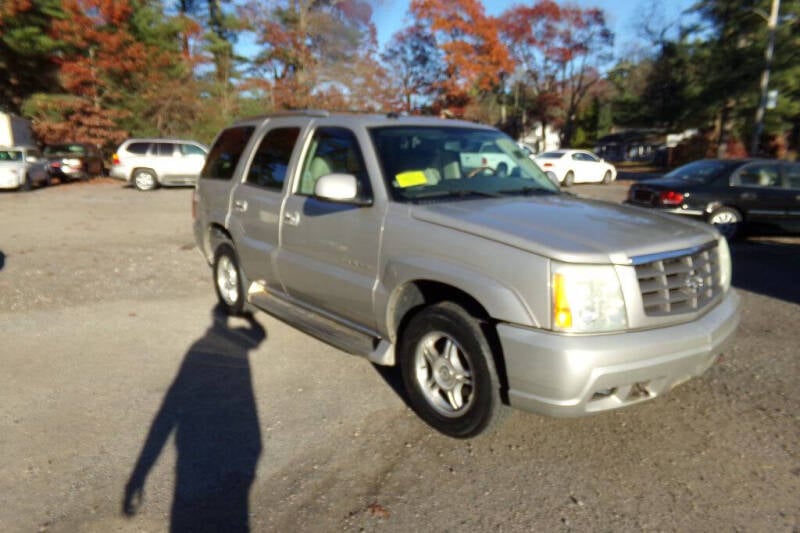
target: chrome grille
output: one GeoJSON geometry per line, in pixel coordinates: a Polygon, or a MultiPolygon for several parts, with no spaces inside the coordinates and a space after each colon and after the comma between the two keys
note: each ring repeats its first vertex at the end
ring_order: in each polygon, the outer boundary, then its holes
{"type": "Polygon", "coordinates": [[[635,266],[645,312],[646,316],[669,316],[699,310],[713,300],[721,290],[718,255],[716,246],[678,256],[655,260],[635,266]]]}

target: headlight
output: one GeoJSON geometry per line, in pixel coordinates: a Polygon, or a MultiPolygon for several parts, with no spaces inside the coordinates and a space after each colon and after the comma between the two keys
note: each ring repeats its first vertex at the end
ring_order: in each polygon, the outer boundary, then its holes
{"type": "Polygon", "coordinates": [[[626,310],[620,284],[614,267],[610,265],[575,265],[552,262],[551,282],[552,292],[552,321],[554,330],[575,333],[605,332],[625,329],[627,325],[626,310]]]}
{"type": "Polygon", "coordinates": [[[730,287],[732,278],[732,262],[728,243],[725,237],[720,237],[718,241],[717,251],[718,255],[720,275],[720,285],[723,291],[727,291],[730,287]]]}

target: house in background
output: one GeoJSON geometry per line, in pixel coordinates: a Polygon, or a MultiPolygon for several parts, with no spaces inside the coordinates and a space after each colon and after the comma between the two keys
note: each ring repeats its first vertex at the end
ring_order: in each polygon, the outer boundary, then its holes
{"type": "Polygon", "coordinates": [[[542,124],[537,122],[533,124],[531,129],[527,131],[519,141],[528,146],[536,154],[552,150],[556,150],[560,148],[560,131],[548,125],[543,128],[542,124]]]}

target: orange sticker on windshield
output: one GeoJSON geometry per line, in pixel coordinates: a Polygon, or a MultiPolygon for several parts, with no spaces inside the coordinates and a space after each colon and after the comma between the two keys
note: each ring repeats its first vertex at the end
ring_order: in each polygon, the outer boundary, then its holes
{"type": "Polygon", "coordinates": [[[400,188],[403,188],[427,184],[427,180],[423,171],[408,171],[397,174],[395,178],[400,188]]]}

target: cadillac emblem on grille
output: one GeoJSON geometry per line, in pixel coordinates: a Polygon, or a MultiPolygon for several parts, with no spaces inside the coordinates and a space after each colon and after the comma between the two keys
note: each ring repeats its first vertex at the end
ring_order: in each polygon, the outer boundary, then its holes
{"type": "Polygon", "coordinates": [[[695,275],[687,277],[684,286],[684,292],[692,295],[696,295],[705,285],[704,279],[701,276],[695,275]]]}

